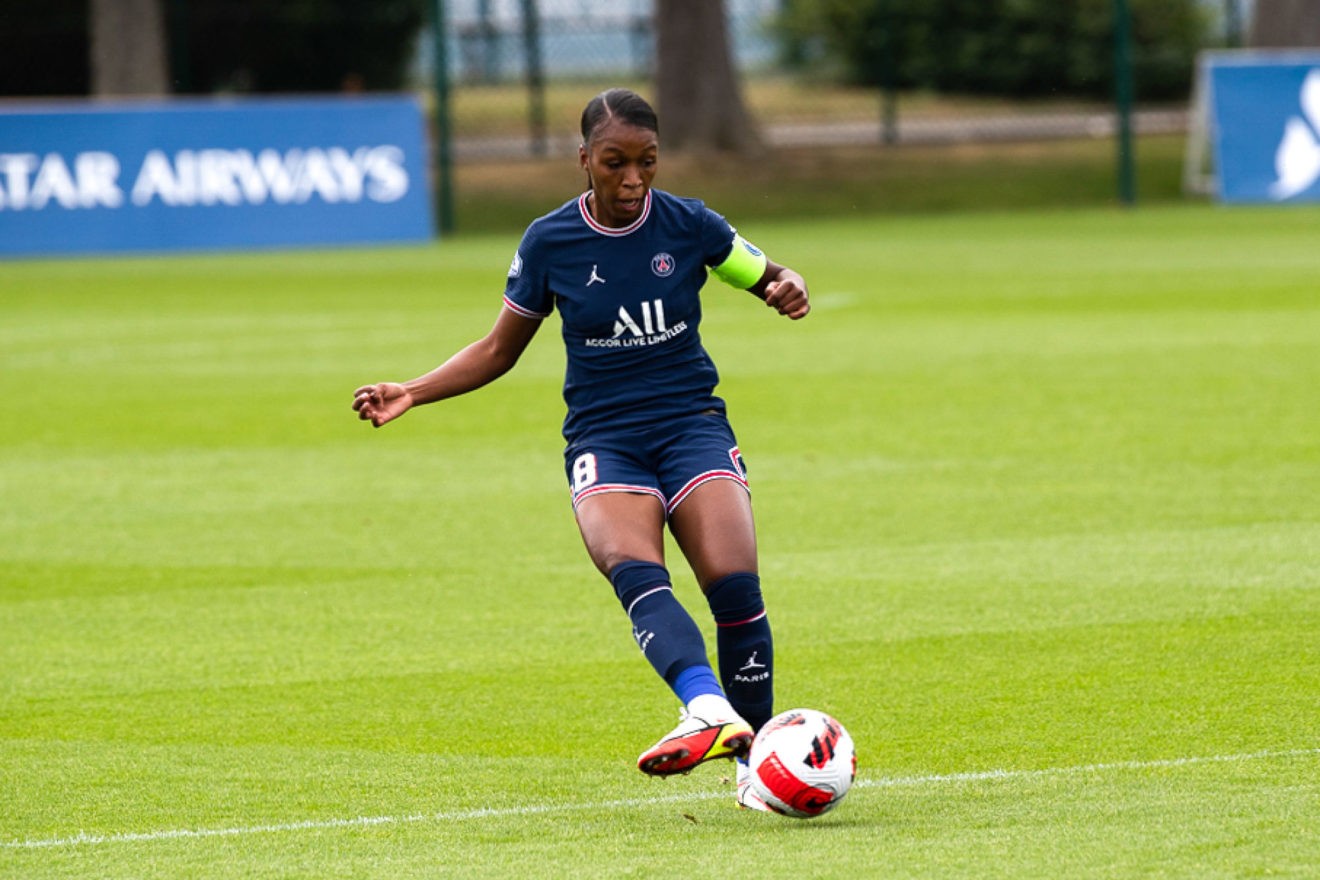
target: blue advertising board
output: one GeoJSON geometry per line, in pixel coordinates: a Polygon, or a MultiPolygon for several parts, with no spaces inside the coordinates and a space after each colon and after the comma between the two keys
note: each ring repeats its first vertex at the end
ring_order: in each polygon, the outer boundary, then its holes
{"type": "Polygon", "coordinates": [[[417,241],[433,236],[421,110],[415,98],[399,96],[307,98],[17,106],[0,109],[0,255],[216,249],[417,241]]]}
{"type": "Polygon", "coordinates": [[[1208,73],[1214,128],[1213,146],[1221,200],[1228,202],[1283,202],[1320,200],[1320,53],[1307,56],[1250,56],[1213,62],[1208,73]]]}

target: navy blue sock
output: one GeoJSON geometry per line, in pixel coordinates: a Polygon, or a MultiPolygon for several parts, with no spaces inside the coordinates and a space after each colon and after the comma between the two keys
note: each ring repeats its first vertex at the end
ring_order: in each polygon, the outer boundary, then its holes
{"type": "Polygon", "coordinates": [[[698,626],[674,595],[668,571],[661,564],[631,560],[617,565],[610,573],[610,579],[621,602],[632,623],[634,639],[651,665],[685,704],[695,695],[712,685],[718,686],[712,673],[708,682],[701,676],[690,674],[680,682],[680,675],[694,667],[709,667],[704,640],[698,626]]]}
{"type": "Polygon", "coordinates": [[[773,640],[757,575],[748,571],[731,574],[712,583],[705,594],[717,625],[717,647],[721,680],[726,694],[734,709],[757,730],[773,717],[773,640]]]}

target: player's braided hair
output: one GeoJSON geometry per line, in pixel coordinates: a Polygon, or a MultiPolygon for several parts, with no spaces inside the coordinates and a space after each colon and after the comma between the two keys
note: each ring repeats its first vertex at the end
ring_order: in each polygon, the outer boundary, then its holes
{"type": "Polygon", "coordinates": [[[631,90],[624,88],[612,88],[595,96],[586,106],[581,116],[581,131],[584,144],[590,144],[594,132],[611,118],[618,118],[630,125],[654,132],[658,135],[658,121],[656,113],[647,101],[631,90]]]}

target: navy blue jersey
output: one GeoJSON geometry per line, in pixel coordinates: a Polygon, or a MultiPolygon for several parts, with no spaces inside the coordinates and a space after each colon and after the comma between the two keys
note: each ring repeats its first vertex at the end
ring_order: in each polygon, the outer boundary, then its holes
{"type": "Polygon", "coordinates": [[[594,427],[632,428],[706,410],[724,411],[723,402],[713,394],[719,378],[715,367],[700,341],[701,291],[709,267],[722,263],[732,250],[735,232],[726,220],[697,200],[680,198],[659,190],[649,190],[638,221],[618,230],[599,225],[590,214],[585,194],[533,222],[526,230],[510,269],[504,297],[507,308],[527,317],[542,318],[559,309],[567,357],[564,398],[568,408],[563,434],[569,442],[594,427]]]}

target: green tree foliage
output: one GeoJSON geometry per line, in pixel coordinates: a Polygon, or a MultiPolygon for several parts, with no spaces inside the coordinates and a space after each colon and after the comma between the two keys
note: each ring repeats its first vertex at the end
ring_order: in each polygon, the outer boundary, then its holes
{"type": "MultiPolygon", "coordinates": [[[[1100,96],[1112,94],[1114,46],[1112,0],[787,0],[781,23],[789,58],[804,63],[829,59],[839,64],[846,79],[859,84],[1026,97],[1061,95],[1100,96]]],[[[1190,88],[1196,51],[1204,45],[1208,26],[1204,6],[1195,0],[1130,0],[1133,23],[1135,78],[1139,97],[1151,99],[1182,97],[1190,88]]]]}

